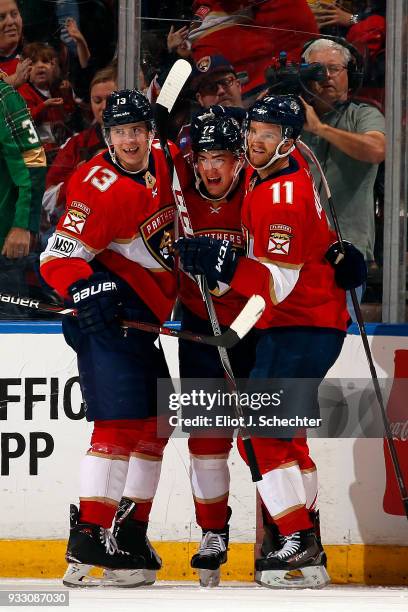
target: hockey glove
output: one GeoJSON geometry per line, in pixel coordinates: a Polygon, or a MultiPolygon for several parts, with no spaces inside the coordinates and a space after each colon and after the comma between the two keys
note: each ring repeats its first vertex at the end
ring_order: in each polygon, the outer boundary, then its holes
{"type": "Polygon", "coordinates": [[[196,237],[188,239],[182,237],[174,244],[179,252],[181,262],[185,271],[195,275],[204,275],[207,279],[209,290],[216,290],[218,281],[229,284],[233,278],[239,258],[239,254],[235,251],[231,242],[226,240],[222,240],[205,237],[196,237]]]}
{"type": "Polygon", "coordinates": [[[107,330],[113,331],[119,329],[119,317],[120,311],[119,296],[117,287],[114,281],[110,280],[107,274],[98,272],[94,274],[87,279],[81,279],[69,287],[68,290],[73,302],[73,306],[77,309],[77,318],[80,330],[85,334],[101,333],[107,330]]]}
{"type": "Polygon", "coordinates": [[[367,269],[364,257],[360,251],[351,243],[347,241],[343,241],[344,249],[344,255],[342,252],[339,241],[331,245],[326,253],[325,257],[335,270],[335,278],[337,285],[346,290],[359,287],[367,281],[367,269]]]}

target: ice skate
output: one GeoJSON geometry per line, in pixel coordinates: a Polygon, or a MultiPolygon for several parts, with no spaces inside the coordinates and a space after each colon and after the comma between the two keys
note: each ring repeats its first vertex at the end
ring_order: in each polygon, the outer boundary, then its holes
{"type": "Polygon", "coordinates": [[[314,528],[316,539],[322,553],[321,560],[322,564],[327,568],[327,557],[323,547],[321,539],[320,522],[320,515],[319,510],[309,510],[309,516],[314,528]]]}
{"type": "MultiPolygon", "coordinates": [[[[220,566],[227,562],[227,553],[229,538],[229,527],[228,522],[223,529],[203,530],[203,534],[198,552],[194,554],[191,560],[191,567],[198,570],[200,586],[207,587],[217,587],[220,581],[220,566]]],[[[227,521],[228,521],[231,515],[231,511],[229,507],[227,521]]]]}
{"type": "Polygon", "coordinates": [[[256,560],[255,567],[256,571],[255,580],[263,586],[271,588],[322,588],[329,583],[330,579],[323,564],[323,554],[321,546],[318,542],[314,531],[310,529],[296,532],[284,538],[284,545],[279,551],[267,553],[267,556],[256,560]]]}
{"type": "Polygon", "coordinates": [[[106,568],[117,571],[125,571],[133,572],[143,567],[144,558],[119,549],[115,538],[109,530],[95,524],[79,522],[79,509],[74,505],[70,505],[70,533],[66,555],[66,559],[69,565],[63,578],[63,584],[68,587],[113,586],[103,578],[97,578],[87,575],[93,567],[106,568]]]}
{"type": "Polygon", "coordinates": [[[122,498],[117,511],[114,524],[113,533],[117,543],[121,549],[129,554],[143,559],[142,565],[139,569],[127,570],[105,570],[104,575],[106,580],[116,586],[129,588],[153,584],[156,579],[156,574],[162,565],[162,561],[152,546],[147,536],[147,523],[135,520],[132,517],[136,508],[136,503],[127,498],[122,498]]]}
{"type": "Polygon", "coordinates": [[[285,542],[284,536],[282,536],[279,532],[277,525],[273,523],[265,523],[263,526],[264,530],[264,534],[262,543],[261,548],[261,553],[262,557],[267,557],[268,554],[276,552],[282,548],[285,542]]]}

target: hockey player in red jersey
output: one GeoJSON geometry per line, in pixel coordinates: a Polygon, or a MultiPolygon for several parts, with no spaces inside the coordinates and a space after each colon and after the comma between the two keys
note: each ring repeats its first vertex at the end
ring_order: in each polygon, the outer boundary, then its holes
{"type": "MultiPolygon", "coordinates": [[[[84,586],[93,580],[86,575],[92,566],[109,568],[105,579],[118,586],[135,586],[153,582],[161,563],[146,536],[147,520],[159,478],[163,450],[166,440],[157,438],[156,395],[156,378],[169,376],[162,350],[155,347],[155,335],[133,330],[124,333],[119,326],[119,318],[163,322],[171,311],[175,296],[175,280],[172,272],[173,258],[167,247],[167,234],[172,232],[175,210],[164,154],[154,136],[152,109],[146,97],[137,90],[114,91],[108,98],[103,117],[103,127],[108,149],[84,164],[71,177],[67,190],[67,208],[40,259],[43,278],[77,309],[77,317],[63,319],[64,338],[76,352],[87,420],[95,422],[90,447],[81,465],[80,482],[80,507],[71,506],[71,528],[66,557],[69,565],[63,581],[68,586],[84,586]],[[113,534],[109,531],[116,512],[113,534]]],[[[178,167],[178,150],[171,144],[171,150],[178,167]]]]}
{"type": "Polygon", "coordinates": [[[48,169],[46,179],[46,188],[43,199],[43,210],[47,215],[50,225],[54,228],[59,218],[64,212],[66,201],[66,189],[69,179],[78,167],[106,148],[106,144],[103,137],[102,130],[103,125],[102,114],[106,104],[106,99],[117,87],[117,79],[116,68],[108,67],[97,72],[91,81],[89,89],[90,95],[90,103],[93,116],[93,122],[91,126],[69,138],[60,149],[52,164],[48,169]]]}
{"type": "MultiPolygon", "coordinates": [[[[180,241],[179,249],[184,268],[193,274],[205,273],[210,287],[221,281],[246,297],[256,293],[265,297],[267,308],[256,326],[261,329],[256,350],[256,362],[250,376],[249,391],[271,379],[283,381],[289,397],[282,401],[279,417],[318,418],[317,390],[319,384],[339,355],[344,339],[348,315],[346,308],[345,291],[336,285],[334,270],[324,257],[333,239],[308,168],[291,154],[304,123],[305,117],[302,102],[294,96],[267,96],[250,108],[246,136],[248,161],[254,170],[249,177],[247,191],[242,210],[242,220],[248,242],[248,257],[240,257],[230,242],[207,239],[206,243],[195,239],[180,241]],[[305,397],[304,387],[297,382],[290,384],[292,378],[308,378],[313,382],[305,397]]],[[[265,586],[285,587],[298,586],[322,586],[330,580],[324,567],[324,552],[317,538],[310,513],[316,498],[317,482],[315,466],[309,455],[305,438],[295,438],[296,430],[280,430],[276,427],[269,437],[255,437],[251,438],[263,479],[256,485],[266,510],[265,515],[272,522],[276,532],[275,547],[256,562],[256,580],[265,586]],[[291,570],[301,570],[301,575],[288,576],[291,570]]],[[[239,444],[240,453],[246,461],[244,448],[239,444]]]]}
{"type": "MultiPolygon", "coordinates": [[[[184,193],[193,229],[196,236],[230,240],[236,249],[243,253],[245,244],[241,226],[241,208],[244,195],[244,169],[243,137],[240,122],[230,114],[238,114],[242,109],[226,109],[216,105],[193,118],[191,134],[193,163],[196,177],[196,184],[184,193]]],[[[191,431],[188,443],[190,454],[190,476],[197,521],[203,532],[199,551],[191,558],[191,566],[198,571],[201,586],[216,586],[220,579],[220,565],[227,561],[227,554],[229,531],[228,521],[230,512],[228,507],[229,481],[228,455],[232,445],[232,432],[219,432],[217,438],[209,429],[203,432],[191,431]]],[[[217,348],[179,340],[180,375],[183,385],[183,379],[223,379],[223,372],[217,348]]],[[[180,279],[180,294],[182,306],[182,320],[186,328],[202,333],[212,333],[201,294],[196,283],[183,273],[180,279]]],[[[229,326],[245,305],[246,299],[225,284],[213,292],[213,302],[221,326],[229,326]]],[[[250,332],[238,345],[229,351],[232,368],[237,378],[247,378],[255,359],[255,346],[254,335],[250,332]]]]}

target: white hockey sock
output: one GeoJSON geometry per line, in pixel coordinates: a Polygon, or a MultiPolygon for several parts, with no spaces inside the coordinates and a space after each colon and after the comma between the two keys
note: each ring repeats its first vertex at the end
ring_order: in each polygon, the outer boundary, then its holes
{"type": "Polygon", "coordinates": [[[306,510],[314,510],[316,507],[318,492],[318,479],[317,472],[316,468],[308,470],[303,470],[301,471],[303,483],[306,495],[306,510]]]}
{"type": "Polygon", "coordinates": [[[306,501],[306,495],[301,472],[297,463],[274,469],[264,474],[262,480],[256,483],[258,490],[263,501],[271,516],[274,518],[298,508],[304,506],[306,501]]]}
{"type": "Polygon", "coordinates": [[[111,458],[108,454],[104,456],[100,455],[87,454],[82,460],[80,468],[80,481],[79,494],[81,499],[89,499],[102,502],[106,501],[117,504],[122,496],[128,469],[128,462],[126,458],[111,458]]]}
{"type": "Polygon", "coordinates": [[[230,476],[227,458],[199,458],[190,454],[190,478],[192,490],[194,497],[199,500],[213,500],[227,495],[229,491],[230,476]]]}
{"type": "Polygon", "coordinates": [[[147,501],[153,500],[156,492],[159,481],[162,463],[161,457],[153,457],[147,460],[145,454],[144,458],[132,455],[129,462],[129,467],[123,495],[132,499],[147,501]]]}

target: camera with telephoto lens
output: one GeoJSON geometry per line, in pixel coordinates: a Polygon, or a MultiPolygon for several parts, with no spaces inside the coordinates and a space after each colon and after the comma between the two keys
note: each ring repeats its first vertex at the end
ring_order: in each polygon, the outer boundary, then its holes
{"type": "Polygon", "coordinates": [[[275,59],[274,63],[265,70],[265,77],[269,88],[267,93],[281,95],[289,94],[298,95],[308,93],[308,82],[313,81],[323,82],[327,77],[327,72],[325,67],[319,63],[298,63],[288,62],[286,52],[281,52],[278,59],[275,59]]]}

